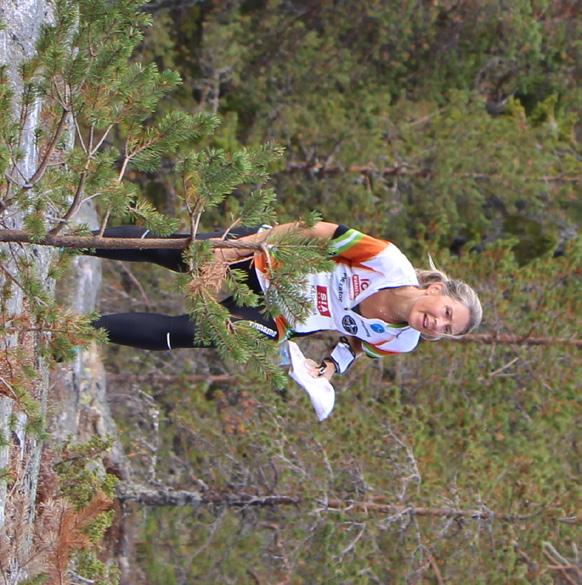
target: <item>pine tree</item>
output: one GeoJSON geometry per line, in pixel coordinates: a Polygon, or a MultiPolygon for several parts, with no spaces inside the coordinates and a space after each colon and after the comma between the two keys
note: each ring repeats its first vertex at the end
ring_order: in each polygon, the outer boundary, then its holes
{"type": "Polygon", "coordinates": [[[288,159],[273,176],[285,209],[314,205],[331,221],[343,222],[357,210],[354,220],[362,231],[383,235],[419,258],[425,239],[440,247],[470,247],[502,238],[507,233],[522,240],[518,247],[521,262],[532,259],[570,238],[580,217],[576,196],[581,180],[576,129],[581,97],[574,83],[577,51],[571,1],[535,5],[521,0],[508,6],[498,0],[455,3],[379,2],[305,4],[272,0],[256,5],[200,6],[164,12],[161,25],[145,37],[146,54],[174,63],[186,78],[181,100],[189,105],[193,94],[201,107],[220,108],[226,122],[217,135],[223,144],[255,144],[272,137],[288,148],[288,159]],[[195,47],[185,58],[181,46],[195,47]]]}
{"type": "MultiPolygon", "coordinates": [[[[191,272],[181,281],[193,318],[199,325],[199,341],[216,346],[222,357],[256,362],[258,370],[280,383],[282,375],[270,356],[274,345],[245,323],[234,324],[216,299],[220,288],[226,288],[240,304],[256,306],[261,302],[227,265],[214,262],[212,247],[236,247],[236,242],[195,242],[205,211],[219,207],[236,188],[246,196],[236,213],[227,218],[226,231],[236,226],[253,226],[276,222],[274,190],[261,187],[268,182],[270,169],[283,153],[280,148],[269,144],[230,152],[209,146],[207,140],[221,123],[216,115],[202,112],[195,114],[174,110],[159,113],[160,102],[180,85],[180,77],[173,71],[159,71],[154,63],[144,64],[131,59],[146,27],[152,24],[151,17],[140,10],[140,0],[58,0],[54,24],[44,28],[34,57],[22,65],[23,94],[11,97],[5,78],[0,99],[4,105],[0,128],[0,164],[5,170],[0,207],[4,215],[18,209],[23,215],[24,230],[0,230],[0,241],[36,243],[61,247],[144,246],[144,242],[100,240],[110,220],[140,223],[162,238],[177,230],[179,220],[160,214],[128,178],[130,174],[153,173],[168,156],[175,162],[174,174],[191,236],[190,240],[148,240],[146,245],[182,247],[191,272]],[[41,100],[43,124],[35,133],[40,163],[29,177],[22,172],[20,149],[24,127],[30,123],[31,107],[41,100]],[[90,200],[100,211],[100,228],[96,238],[74,222],[80,208],[90,200]],[[14,118],[10,117],[12,98],[20,111],[14,118]]],[[[269,242],[283,262],[273,263],[273,289],[264,310],[302,316],[306,307],[300,285],[307,271],[326,266],[324,244],[292,234],[277,242],[269,242]]],[[[248,248],[248,255],[267,250],[267,243],[248,248]]],[[[305,225],[312,225],[317,215],[305,216],[305,225]]],[[[59,321],[55,307],[49,321],[59,321]]]]}

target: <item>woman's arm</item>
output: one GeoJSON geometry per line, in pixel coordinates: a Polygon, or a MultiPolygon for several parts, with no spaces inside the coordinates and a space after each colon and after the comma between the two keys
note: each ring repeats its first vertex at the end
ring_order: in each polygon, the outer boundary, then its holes
{"type": "Polygon", "coordinates": [[[358,338],[351,336],[346,336],[349,343],[352,349],[357,356],[359,356],[363,351],[362,342],[358,338]]]}
{"type": "Polygon", "coordinates": [[[292,222],[290,223],[282,224],[260,233],[241,238],[240,241],[253,241],[252,238],[263,238],[256,241],[262,241],[274,235],[283,235],[292,231],[300,231],[307,237],[312,238],[331,239],[339,225],[328,222],[318,222],[311,228],[300,227],[302,226],[299,222],[292,222]]]}
{"type": "MultiPolygon", "coordinates": [[[[342,366],[335,360],[333,355],[341,344],[348,344],[351,350],[352,356],[344,356],[344,359],[351,359],[344,372],[350,367],[353,362],[363,351],[361,342],[358,338],[350,336],[342,336],[338,344],[332,353],[332,355],[323,359],[320,365],[310,360],[310,373],[315,377],[323,376],[329,380],[339,371],[338,368],[342,366]]],[[[334,357],[340,359],[337,355],[334,357]]]]}
{"type": "MultiPolygon", "coordinates": [[[[330,240],[333,236],[337,228],[337,224],[326,222],[319,222],[311,228],[303,228],[299,222],[293,222],[279,225],[267,230],[254,234],[238,238],[237,242],[247,242],[251,244],[259,244],[265,242],[274,236],[283,235],[292,231],[301,231],[306,237],[313,238],[318,238],[330,240]]],[[[248,258],[251,253],[250,249],[231,248],[227,249],[216,249],[215,253],[218,259],[230,263],[235,262],[244,258],[248,258]]]]}

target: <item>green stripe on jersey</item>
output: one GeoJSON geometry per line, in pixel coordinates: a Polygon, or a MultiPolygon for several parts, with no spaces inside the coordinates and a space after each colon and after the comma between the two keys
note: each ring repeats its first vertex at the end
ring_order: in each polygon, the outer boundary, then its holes
{"type": "Polygon", "coordinates": [[[374,347],[369,344],[365,342],[362,342],[362,349],[363,347],[365,353],[370,357],[377,358],[383,357],[386,354],[378,352],[374,347]]]}
{"type": "Polygon", "coordinates": [[[362,240],[364,236],[364,234],[354,229],[350,229],[337,238],[331,241],[331,246],[335,254],[339,255],[352,247],[362,240]]]}

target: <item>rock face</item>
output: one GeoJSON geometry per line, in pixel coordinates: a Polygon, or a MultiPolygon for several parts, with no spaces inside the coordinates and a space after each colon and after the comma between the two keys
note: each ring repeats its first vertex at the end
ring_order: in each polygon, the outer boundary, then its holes
{"type": "MultiPolygon", "coordinates": [[[[9,396],[12,388],[2,383],[4,371],[0,373],[0,469],[3,473],[0,477],[0,558],[3,564],[4,584],[17,584],[26,578],[26,564],[31,552],[34,534],[35,506],[44,444],[56,445],[69,438],[84,440],[94,434],[116,436],[115,426],[110,416],[105,394],[105,373],[96,348],[79,352],[74,363],[60,366],[51,376],[47,362],[36,350],[35,333],[24,335],[14,333],[0,340],[1,351],[23,348],[25,338],[32,366],[38,374],[31,392],[48,422],[49,440],[42,440],[38,435],[27,430],[27,416],[9,396]]],[[[25,312],[26,302],[22,291],[9,275],[18,275],[16,259],[27,258],[48,291],[62,293],[62,303],[67,303],[75,312],[84,313],[94,310],[101,280],[100,261],[87,257],[77,257],[64,293],[48,276],[50,261],[57,252],[53,248],[3,244],[0,249],[7,253],[0,276],[0,290],[9,280],[11,296],[5,306],[4,316],[8,318],[25,312]]],[[[5,65],[14,95],[18,97],[21,86],[17,65],[34,54],[35,44],[42,26],[52,21],[51,0],[0,0],[0,20],[6,26],[0,33],[0,64],[5,65]]],[[[22,144],[23,156],[19,166],[22,183],[32,176],[38,163],[38,154],[34,142],[34,132],[39,122],[42,105],[39,100],[33,107],[24,131],[22,144]]],[[[22,216],[18,210],[9,208],[0,217],[0,224],[6,228],[21,228],[22,216]]],[[[87,206],[77,219],[94,227],[98,226],[94,210],[87,206]]],[[[121,465],[121,449],[116,446],[111,454],[117,468],[121,465]]],[[[15,102],[15,115],[19,106],[15,102]]]]}
{"type": "MultiPolygon", "coordinates": [[[[44,0],[0,0],[0,19],[6,27],[0,33],[0,64],[5,65],[13,92],[17,96],[21,85],[18,74],[18,65],[25,59],[33,55],[35,43],[43,23],[50,22],[51,14],[50,8],[44,0]]],[[[28,495],[30,515],[32,517],[34,507],[41,450],[35,438],[29,437],[25,434],[26,417],[24,413],[15,411],[13,400],[1,397],[0,402],[0,432],[5,439],[11,436],[13,440],[5,440],[0,450],[0,468],[7,469],[16,463],[22,470],[22,491],[28,495]]],[[[33,108],[28,123],[24,129],[22,147],[24,155],[20,165],[23,177],[32,176],[37,162],[37,154],[33,141],[33,133],[39,119],[41,105],[38,101],[33,108]]],[[[9,252],[28,255],[39,269],[41,277],[46,275],[46,271],[52,251],[48,250],[37,250],[15,251],[13,246],[9,252]]],[[[38,361],[35,365],[42,374],[35,389],[42,409],[46,407],[46,399],[48,384],[48,373],[38,361]]],[[[24,300],[22,292],[17,286],[13,286],[6,313],[13,314],[21,314],[24,300]]],[[[4,480],[0,485],[0,526],[4,527],[11,510],[7,510],[7,485],[4,480]]],[[[17,212],[2,220],[7,227],[19,227],[21,217],[17,212]]],[[[10,573],[16,580],[20,574],[16,559],[11,559],[10,573]]],[[[12,274],[15,268],[12,253],[4,265],[12,274]]],[[[17,345],[18,338],[14,335],[3,341],[9,347],[17,345]]],[[[2,274],[0,280],[1,284],[6,276],[2,274]]],[[[30,540],[29,534],[24,540],[30,540]]]]}

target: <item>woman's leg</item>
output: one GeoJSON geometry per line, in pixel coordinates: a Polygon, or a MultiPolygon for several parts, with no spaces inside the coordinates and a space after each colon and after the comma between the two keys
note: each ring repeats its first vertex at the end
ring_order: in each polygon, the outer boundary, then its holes
{"type": "Polygon", "coordinates": [[[106,330],[110,342],[121,345],[150,350],[166,350],[180,348],[194,348],[195,328],[194,324],[187,315],[171,316],[153,313],[121,313],[116,314],[104,315],[91,324],[96,328],[101,328],[106,330]]]}
{"type": "MultiPolygon", "coordinates": [[[[188,315],[172,316],[153,313],[120,313],[116,314],[104,315],[92,323],[95,328],[104,328],[111,343],[149,350],[169,350],[183,348],[206,347],[195,343],[195,325],[188,315]]],[[[259,332],[272,339],[276,339],[277,333],[275,324],[272,320],[255,309],[246,308],[236,309],[237,313],[232,316],[234,321],[249,321],[259,332]]]]}
{"type": "MultiPolygon", "coordinates": [[[[108,249],[98,248],[93,252],[87,252],[88,254],[103,258],[133,262],[151,262],[177,272],[184,272],[187,268],[182,259],[182,249],[108,249]]],[[[145,228],[136,226],[120,226],[106,229],[102,236],[106,238],[137,238],[141,239],[157,237],[145,228]]],[[[171,238],[188,238],[188,234],[172,234],[171,238]]],[[[92,233],[96,234],[97,230],[92,233]]]]}
{"type": "MultiPolygon", "coordinates": [[[[162,350],[199,347],[195,344],[195,325],[188,315],[172,316],[153,313],[121,313],[105,315],[93,322],[93,327],[105,329],[112,343],[150,350],[162,350]]],[[[220,303],[230,312],[233,321],[247,321],[262,334],[274,340],[278,337],[275,321],[256,307],[238,307],[232,296],[220,303]]],[[[261,288],[252,261],[247,259],[232,266],[247,273],[246,283],[256,294],[261,294],[261,288]]],[[[131,259],[130,252],[146,252],[150,250],[103,250],[103,252],[118,252],[114,259],[131,259]]],[[[254,232],[240,230],[237,235],[246,235],[254,232]]],[[[145,261],[141,257],[136,261],[145,261]]]]}
{"type": "MultiPolygon", "coordinates": [[[[110,341],[114,343],[143,349],[156,350],[162,350],[199,347],[195,344],[195,325],[188,315],[172,316],[154,313],[122,313],[105,315],[92,323],[95,328],[102,328],[106,330],[110,341]]],[[[275,321],[256,307],[238,307],[233,298],[229,297],[220,303],[230,312],[233,321],[247,321],[262,334],[274,340],[278,337],[275,321]]],[[[248,270],[247,284],[256,292],[261,292],[250,260],[237,265],[239,269],[248,270]]]]}
{"type": "MultiPolygon", "coordinates": [[[[188,268],[182,260],[182,249],[108,249],[98,248],[93,252],[87,252],[87,254],[103,258],[134,262],[151,262],[177,272],[185,272],[188,268]]],[[[105,229],[102,237],[119,238],[133,238],[146,239],[160,237],[145,228],[136,226],[119,226],[105,229]]],[[[236,238],[256,233],[259,228],[238,228],[229,233],[229,238],[236,238]]],[[[216,231],[197,234],[196,239],[201,240],[221,237],[224,232],[216,231]]],[[[171,238],[188,238],[190,234],[176,233],[166,237],[171,238]]]]}

